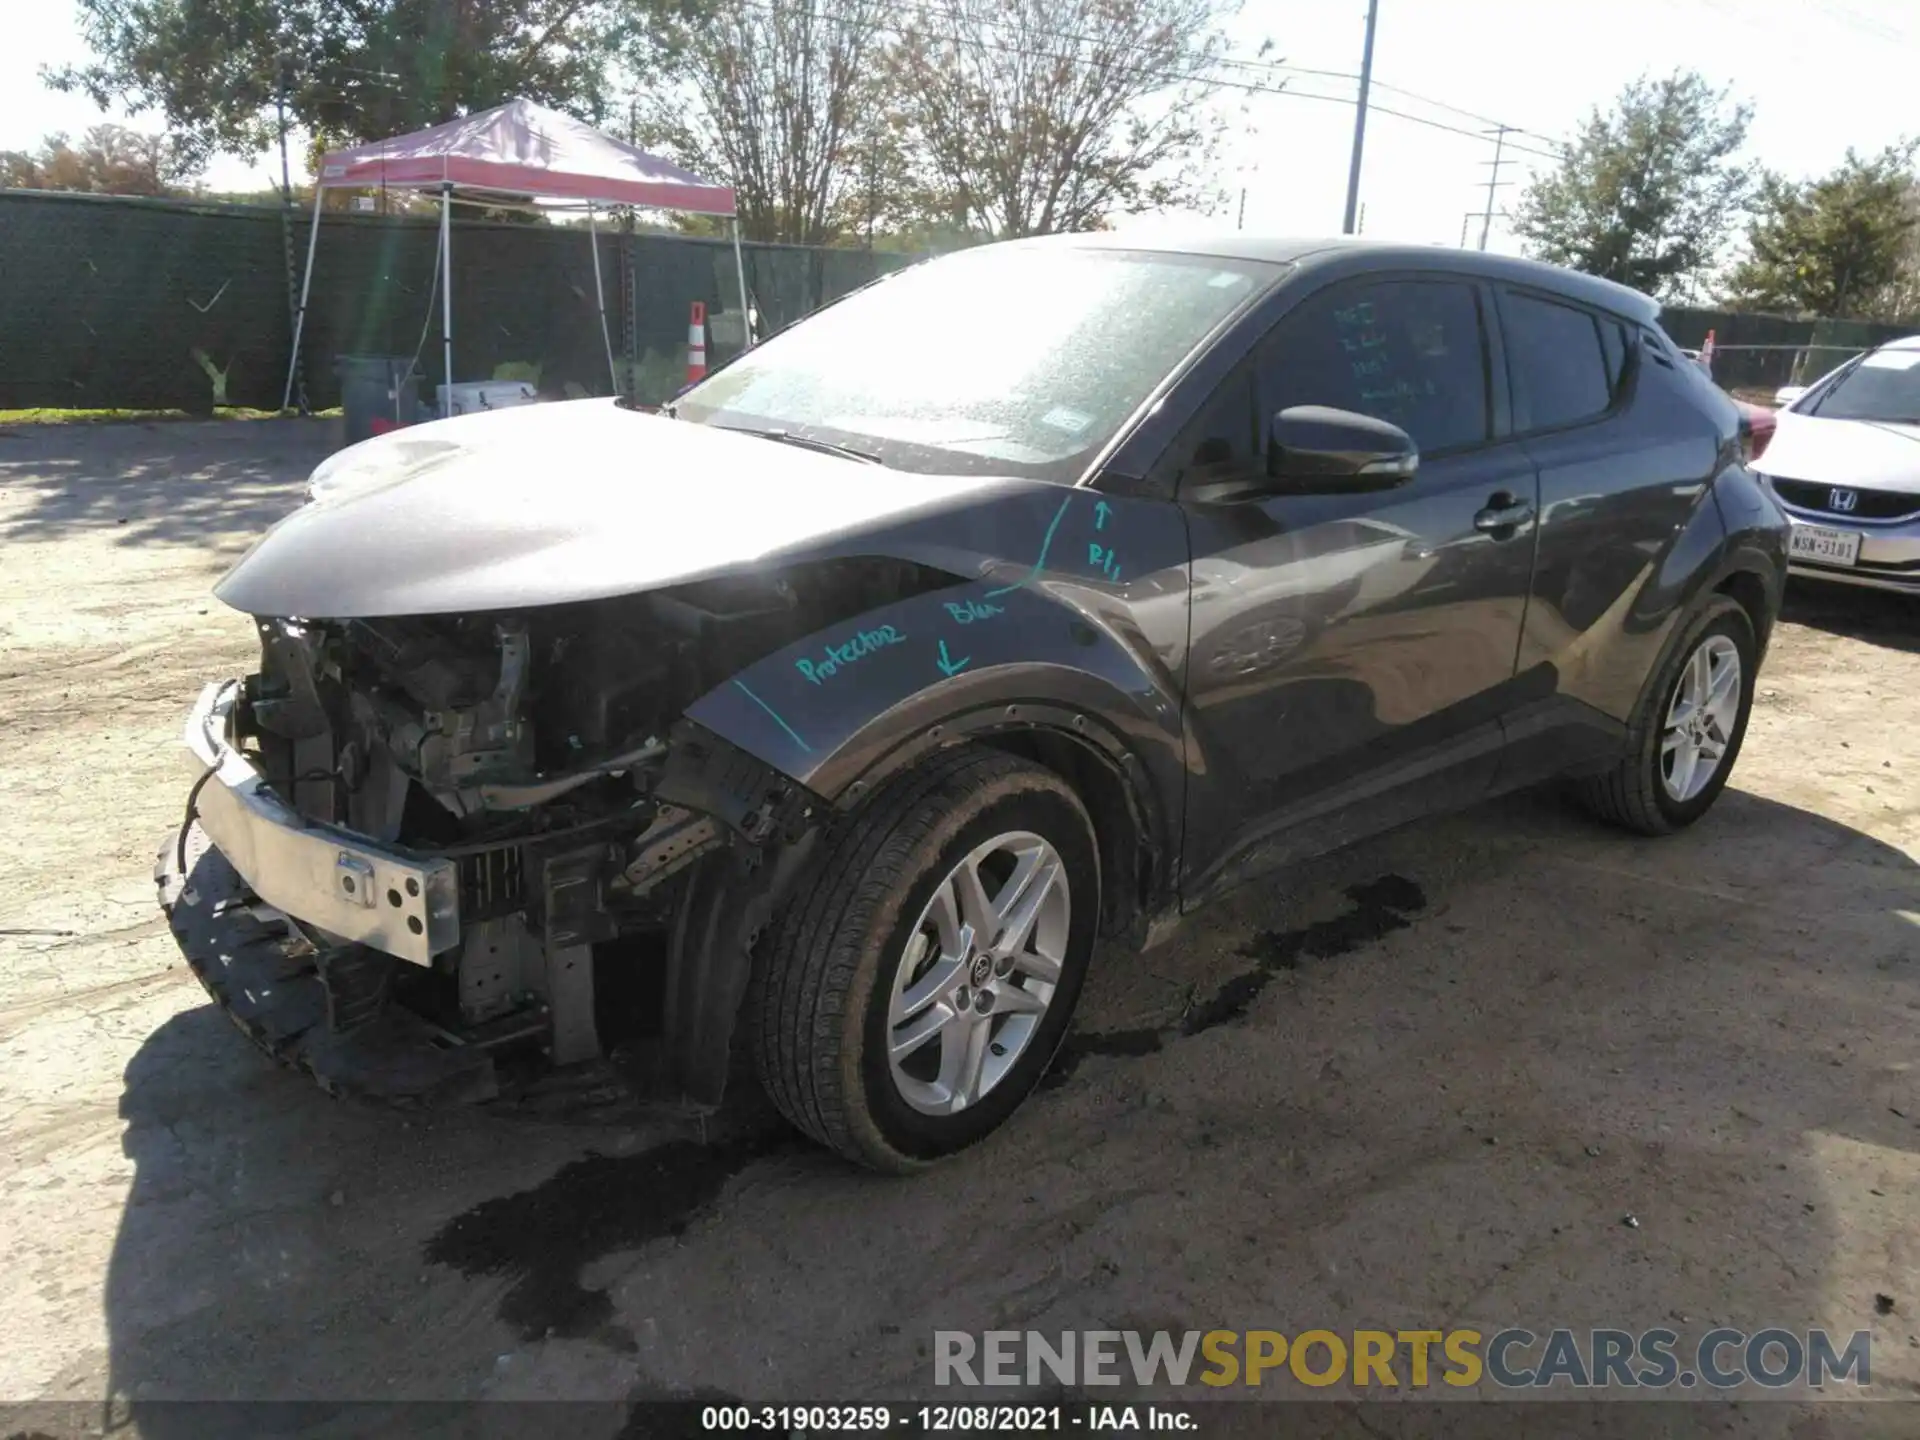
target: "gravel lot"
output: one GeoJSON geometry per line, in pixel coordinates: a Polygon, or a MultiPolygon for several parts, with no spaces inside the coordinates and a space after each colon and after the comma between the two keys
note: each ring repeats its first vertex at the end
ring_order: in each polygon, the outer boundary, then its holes
{"type": "MultiPolygon", "coordinates": [[[[202,680],[247,668],[252,631],[208,591],[333,442],[325,421],[17,429],[0,436],[0,816],[22,871],[0,896],[0,1116],[5,1145],[0,1398],[68,1402],[124,1434],[208,1433],[162,1399],[637,1397],[692,1393],[826,1401],[930,1395],[934,1329],[1645,1327],[1872,1328],[1875,1393],[1920,1395],[1920,771],[1920,604],[1798,588],[1769,660],[1733,789],[1691,834],[1651,844],[1599,829],[1544,795],[1521,797],[1339,854],[1236,898],[1152,954],[1097,960],[1073,1053],[1010,1132],[948,1168],[909,1182],[874,1179],[753,1125],[716,1148],[658,1124],[590,1128],[466,1113],[411,1119],[330,1101],[244,1044],[180,963],[152,900],[151,857],[185,797],[177,722],[202,680]],[[1237,1018],[1188,1034],[1183,1011],[1241,977],[1254,998],[1237,1018]]],[[[1826,1435],[1840,1412],[1816,1399],[1726,1413],[1732,1434],[1826,1435]]],[[[1309,1434],[1420,1434],[1383,1405],[1313,1405],[1309,1434]]],[[[1920,1411],[1900,1405],[1863,1422],[1879,1434],[1920,1431],[1920,1411]]],[[[581,1433],[618,1431],[618,1406],[581,1433]]]]}

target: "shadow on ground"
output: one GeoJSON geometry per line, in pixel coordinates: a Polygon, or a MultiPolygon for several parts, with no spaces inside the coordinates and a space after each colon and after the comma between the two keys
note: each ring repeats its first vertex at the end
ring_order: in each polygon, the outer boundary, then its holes
{"type": "MultiPolygon", "coordinates": [[[[1878,1381],[1908,1394],[1915,1258],[1885,1219],[1920,1147],[1920,1097],[1910,1065],[1916,1018],[1916,864],[1897,849],[1798,809],[1731,792],[1701,827],[1662,843],[1634,843],[1530,796],[1343,852],[1240,895],[1165,950],[1103,958],[1060,1073],[1006,1133],[952,1164],[907,1182],[864,1176],[768,1127],[707,1147],[661,1125],[584,1130],[465,1113],[409,1117],[332,1102],[255,1054],[212,1007],[180,1014],[147,1039],[125,1073],[123,1146],[136,1167],[105,1291],[112,1389],[143,1435],[209,1434],[212,1419],[168,1400],[600,1399],[615,1407],[574,1416],[573,1434],[615,1433],[627,1397],[689,1395],[827,1401],[931,1396],[935,1329],[1609,1326],[1875,1328],[1878,1381]]],[[[323,1408],[247,1412],[234,1433],[350,1433],[384,1414],[323,1408]]],[[[1801,1407],[1773,1404],[1731,1433],[1785,1435],[1801,1407]]],[[[1350,1434],[1341,1406],[1318,1406],[1302,1433],[1350,1434]]],[[[1367,1434],[1400,1426],[1369,1406],[1367,1434]]]]}
{"type": "Polygon", "coordinates": [[[86,532],[115,531],[123,544],[172,541],[219,547],[253,538],[299,503],[305,479],[315,465],[341,444],[338,420],[283,420],[15,426],[0,443],[0,541],[58,540],[86,532]]]}
{"type": "Polygon", "coordinates": [[[1886,648],[1920,654],[1920,597],[1796,579],[1789,580],[1780,619],[1886,648]]]}

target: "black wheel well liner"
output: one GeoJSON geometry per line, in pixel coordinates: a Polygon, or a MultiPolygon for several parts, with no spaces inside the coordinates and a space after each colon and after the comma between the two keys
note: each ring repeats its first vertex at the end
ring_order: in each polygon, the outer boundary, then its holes
{"type": "Polygon", "coordinates": [[[1762,657],[1766,652],[1774,619],[1767,582],[1758,567],[1736,561],[1734,567],[1719,579],[1713,588],[1716,593],[1725,594],[1739,603],[1748,616],[1754,630],[1757,650],[1762,657]]]}
{"type": "Polygon", "coordinates": [[[1154,904],[1168,872],[1167,857],[1158,853],[1140,794],[1115,762],[1098,745],[1073,732],[1040,724],[989,729],[973,735],[974,742],[1027,760],[1057,774],[1078,794],[1092,822],[1101,866],[1101,934],[1122,934],[1154,904]]]}

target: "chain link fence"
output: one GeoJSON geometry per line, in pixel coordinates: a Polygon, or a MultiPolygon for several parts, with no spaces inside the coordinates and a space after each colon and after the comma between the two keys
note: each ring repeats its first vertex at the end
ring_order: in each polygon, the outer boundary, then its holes
{"type": "MultiPolygon", "coordinates": [[[[0,192],[0,408],[175,408],[203,414],[221,405],[277,409],[285,386],[291,338],[280,213],[274,208],[26,191],[0,192]]],[[[461,379],[488,379],[502,366],[536,377],[542,394],[607,394],[612,388],[596,312],[591,238],[584,228],[462,220],[453,229],[454,374],[461,379]]],[[[442,378],[436,267],[437,223],[429,219],[331,214],[323,216],[302,347],[310,403],[320,409],[339,403],[333,358],[346,354],[418,355],[426,395],[442,378]]],[[[730,242],[603,228],[598,239],[620,388],[651,403],[666,399],[684,383],[688,309],[695,300],[708,306],[710,362],[738,352],[745,332],[730,242]]],[[[879,252],[750,244],[744,249],[748,281],[763,337],[915,257],[879,252]]],[[[311,213],[293,221],[296,254],[305,258],[311,213]]]]}

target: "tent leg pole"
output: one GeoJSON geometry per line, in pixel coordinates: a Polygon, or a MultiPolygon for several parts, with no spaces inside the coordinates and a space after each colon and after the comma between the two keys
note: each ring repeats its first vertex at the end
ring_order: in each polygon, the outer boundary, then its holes
{"type": "Polygon", "coordinates": [[[596,292],[596,301],[613,391],[616,397],[619,393],[618,371],[614,359],[607,319],[597,223],[594,207],[589,203],[587,208],[596,292]]]}
{"type": "Polygon", "coordinates": [[[742,308],[743,349],[751,349],[755,342],[752,326],[752,317],[742,249],[739,221],[736,213],[732,221],[732,237],[742,308]]]}
{"type": "Polygon", "coordinates": [[[292,345],[287,378],[281,409],[283,413],[290,407],[293,389],[299,365],[300,349],[319,232],[323,189],[316,181],[314,209],[311,224],[307,257],[294,325],[292,345]]]}
{"type": "Polygon", "coordinates": [[[443,418],[451,417],[453,400],[452,357],[451,247],[450,243],[451,185],[443,185],[441,189],[442,210],[440,239],[442,280],[443,362],[446,387],[440,409],[443,418]]]}

